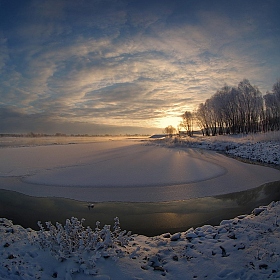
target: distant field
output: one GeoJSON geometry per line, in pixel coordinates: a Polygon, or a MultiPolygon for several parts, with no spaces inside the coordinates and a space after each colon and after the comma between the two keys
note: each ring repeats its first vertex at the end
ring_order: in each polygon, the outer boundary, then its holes
{"type": "Polygon", "coordinates": [[[7,147],[33,146],[46,145],[57,145],[85,143],[91,143],[105,141],[116,141],[126,139],[137,139],[148,138],[144,136],[91,136],[87,137],[71,136],[65,136],[67,137],[62,136],[56,137],[58,136],[49,136],[47,137],[0,137],[0,148],[7,147]]]}

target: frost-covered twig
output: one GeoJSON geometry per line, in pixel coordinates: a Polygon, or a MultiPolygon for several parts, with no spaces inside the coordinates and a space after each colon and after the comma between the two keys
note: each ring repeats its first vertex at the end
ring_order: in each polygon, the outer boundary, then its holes
{"type": "Polygon", "coordinates": [[[38,225],[40,229],[37,236],[37,243],[40,247],[49,249],[56,258],[61,261],[70,258],[74,258],[76,262],[82,264],[82,270],[88,269],[92,269],[96,264],[96,260],[103,256],[104,257],[110,257],[117,258],[123,255],[122,249],[129,243],[131,232],[122,231],[120,227],[119,217],[115,218],[114,230],[111,233],[110,225],[106,225],[100,230],[100,222],[97,222],[95,230],[93,230],[89,227],[83,227],[84,218],[80,221],[76,218],[72,217],[71,219],[67,219],[64,226],[57,222],[55,226],[50,222],[46,222],[47,231],[39,220],[38,225]]]}

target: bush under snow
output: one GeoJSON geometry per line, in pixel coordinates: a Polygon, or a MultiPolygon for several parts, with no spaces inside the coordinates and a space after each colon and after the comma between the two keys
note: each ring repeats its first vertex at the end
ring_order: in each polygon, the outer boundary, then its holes
{"type": "Polygon", "coordinates": [[[110,257],[114,258],[123,256],[123,249],[128,243],[131,238],[131,232],[121,231],[119,219],[117,216],[114,220],[115,221],[113,231],[110,230],[110,225],[106,225],[102,228],[100,228],[100,221],[96,222],[96,227],[93,231],[89,226],[85,228],[83,225],[84,219],[80,220],[73,217],[71,219],[67,219],[64,226],[57,222],[55,226],[50,222],[46,222],[47,231],[39,220],[38,224],[40,229],[36,238],[35,241],[41,248],[48,249],[60,262],[70,258],[80,265],[74,272],[82,271],[87,274],[96,274],[96,270],[94,268],[98,259],[102,257],[106,258],[110,257]]]}

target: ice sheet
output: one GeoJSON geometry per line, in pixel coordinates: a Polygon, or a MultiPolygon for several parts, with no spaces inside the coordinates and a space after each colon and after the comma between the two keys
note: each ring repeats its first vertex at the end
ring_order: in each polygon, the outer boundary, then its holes
{"type": "Polygon", "coordinates": [[[1,161],[0,166],[0,176],[20,176],[17,184],[5,185],[1,184],[1,188],[19,191],[26,194],[37,196],[54,196],[63,197],[86,201],[168,201],[216,195],[239,191],[256,187],[268,182],[280,180],[280,171],[261,166],[242,163],[238,161],[210,151],[195,149],[172,149],[163,147],[147,146],[135,141],[109,141],[105,142],[87,144],[59,145],[18,148],[6,148],[0,150],[1,161]]]}

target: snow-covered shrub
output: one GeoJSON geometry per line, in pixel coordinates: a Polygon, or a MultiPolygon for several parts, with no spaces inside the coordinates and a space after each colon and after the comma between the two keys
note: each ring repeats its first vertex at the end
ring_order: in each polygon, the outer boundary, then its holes
{"type": "Polygon", "coordinates": [[[81,263],[84,271],[85,264],[88,270],[95,266],[95,261],[101,257],[111,257],[115,258],[123,256],[123,250],[131,239],[131,232],[122,231],[120,227],[119,217],[114,218],[115,221],[113,231],[110,230],[110,225],[106,225],[102,228],[100,228],[100,221],[96,222],[96,227],[93,231],[89,226],[85,228],[83,225],[84,219],[79,220],[73,217],[71,219],[67,219],[64,226],[56,221],[56,225],[54,225],[50,222],[46,222],[46,230],[40,221],[38,222],[39,230],[36,241],[39,246],[43,248],[48,248],[51,252],[58,260],[62,261],[69,258],[74,258],[80,265],[81,263]]]}

